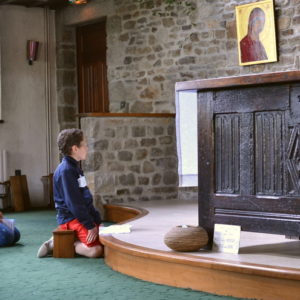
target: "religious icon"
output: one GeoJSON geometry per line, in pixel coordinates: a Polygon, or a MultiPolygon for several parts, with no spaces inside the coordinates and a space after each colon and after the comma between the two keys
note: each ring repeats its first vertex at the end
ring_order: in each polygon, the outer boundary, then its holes
{"type": "Polygon", "coordinates": [[[238,39],[239,61],[239,65],[247,65],[265,63],[277,61],[276,37],[275,34],[274,9],[273,0],[267,0],[263,1],[257,2],[236,6],[236,13],[237,35],[238,39]]]}

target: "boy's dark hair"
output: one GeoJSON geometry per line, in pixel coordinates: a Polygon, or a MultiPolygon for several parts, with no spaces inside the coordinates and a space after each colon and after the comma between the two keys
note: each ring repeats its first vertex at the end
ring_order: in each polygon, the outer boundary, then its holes
{"type": "Polygon", "coordinates": [[[82,130],[74,128],[70,129],[66,129],[61,131],[58,136],[57,141],[58,147],[60,152],[64,155],[70,155],[72,152],[72,146],[77,145],[75,146],[79,147],[84,138],[82,130]]]}

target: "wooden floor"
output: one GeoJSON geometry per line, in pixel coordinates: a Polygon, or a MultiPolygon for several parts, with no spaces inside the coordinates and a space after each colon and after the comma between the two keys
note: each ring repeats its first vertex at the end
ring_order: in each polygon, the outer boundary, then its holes
{"type": "Polygon", "coordinates": [[[201,250],[197,252],[187,253],[173,252],[163,242],[164,236],[172,227],[183,224],[190,225],[197,225],[197,213],[198,207],[196,202],[176,202],[170,201],[137,202],[134,207],[110,205],[106,205],[107,219],[116,222],[122,221],[132,224],[132,232],[127,234],[117,234],[101,236],[101,240],[105,247],[105,261],[112,269],[137,278],[156,283],[208,292],[216,294],[255,299],[286,300],[300,299],[300,241],[288,240],[284,236],[246,232],[241,233],[240,254],[227,254],[201,250]],[[126,221],[129,217],[132,220],[126,221]]]}

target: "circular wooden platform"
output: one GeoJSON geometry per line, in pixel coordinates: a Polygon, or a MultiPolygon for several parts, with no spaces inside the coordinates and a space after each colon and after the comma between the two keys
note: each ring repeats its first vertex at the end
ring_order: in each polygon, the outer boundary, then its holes
{"type": "MultiPolygon", "coordinates": [[[[175,252],[156,250],[154,244],[152,248],[144,247],[123,241],[116,235],[101,236],[101,241],[105,246],[105,262],[113,269],[119,272],[144,280],[160,284],[203,291],[215,294],[255,299],[286,300],[300,299],[300,260],[298,265],[294,268],[263,264],[248,263],[223,259],[204,257],[197,255],[175,252]]],[[[106,208],[108,219],[115,222],[127,222],[137,218],[141,218],[147,214],[147,210],[133,207],[114,205],[107,205],[106,208]]],[[[147,239],[147,233],[145,232],[145,239],[147,239]]]]}

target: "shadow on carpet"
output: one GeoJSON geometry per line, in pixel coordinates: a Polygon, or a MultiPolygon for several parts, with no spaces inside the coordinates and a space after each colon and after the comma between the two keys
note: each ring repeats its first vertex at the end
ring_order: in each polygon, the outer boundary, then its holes
{"type": "Polygon", "coordinates": [[[8,218],[12,218],[16,219],[16,225],[21,233],[21,239],[15,246],[11,247],[0,248],[0,300],[6,300],[10,299],[19,300],[33,300],[37,299],[50,300],[62,299],[67,300],[71,299],[90,300],[139,300],[143,299],[154,300],[222,300],[239,299],[230,297],[218,296],[191,290],[178,288],[155,284],[136,279],[119,273],[112,270],[105,264],[103,259],[90,259],[81,257],[77,257],[73,259],[54,259],[50,257],[39,259],[35,256],[40,245],[51,236],[51,232],[56,226],[55,211],[35,211],[33,212],[14,213],[4,214],[8,218]]]}

